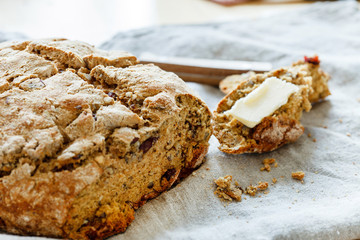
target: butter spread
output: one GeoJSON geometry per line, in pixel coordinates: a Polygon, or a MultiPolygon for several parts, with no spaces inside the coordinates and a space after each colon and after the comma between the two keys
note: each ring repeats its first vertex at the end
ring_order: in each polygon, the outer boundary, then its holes
{"type": "Polygon", "coordinates": [[[261,122],[263,118],[271,115],[272,114],[283,105],[287,103],[289,96],[293,93],[298,91],[299,87],[291,83],[287,82],[275,77],[271,77],[266,79],[262,84],[253,91],[247,95],[247,96],[236,101],[232,108],[225,113],[229,114],[249,128],[253,128],[254,127],[261,122]]]}

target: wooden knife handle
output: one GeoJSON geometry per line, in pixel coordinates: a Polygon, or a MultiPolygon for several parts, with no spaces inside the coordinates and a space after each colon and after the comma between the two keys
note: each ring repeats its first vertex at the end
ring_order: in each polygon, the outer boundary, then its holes
{"type": "Polygon", "coordinates": [[[203,83],[211,85],[218,86],[219,82],[227,76],[237,74],[245,73],[249,71],[260,72],[270,71],[272,67],[271,63],[261,62],[233,61],[225,60],[199,59],[192,58],[172,57],[166,57],[147,54],[140,55],[140,63],[146,64],[148,63],[152,63],[158,66],[164,70],[174,72],[185,81],[189,81],[203,83]]]}

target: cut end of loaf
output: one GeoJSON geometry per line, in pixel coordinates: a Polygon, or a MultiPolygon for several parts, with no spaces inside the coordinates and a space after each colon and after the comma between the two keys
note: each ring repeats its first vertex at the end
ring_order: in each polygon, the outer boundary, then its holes
{"type": "Polygon", "coordinates": [[[174,74],[166,72],[152,65],[137,65],[137,59],[129,53],[100,51],[85,43],[63,39],[45,40],[0,44],[0,90],[2,134],[0,140],[2,145],[0,157],[0,195],[3,200],[0,204],[0,228],[10,233],[79,239],[102,239],[124,231],[134,218],[134,211],[146,202],[166,190],[201,164],[208,149],[208,141],[212,133],[210,122],[211,114],[203,101],[193,95],[185,83],[174,74]]]}

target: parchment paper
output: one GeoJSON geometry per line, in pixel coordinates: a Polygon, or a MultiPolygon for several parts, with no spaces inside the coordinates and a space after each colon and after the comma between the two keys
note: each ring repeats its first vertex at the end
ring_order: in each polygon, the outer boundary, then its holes
{"type": "MultiPolygon", "coordinates": [[[[126,232],[110,238],[114,240],[141,239],[315,239],[351,239],[360,238],[360,64],[360,14],[358,2],[327,2],[317,3],[300,10],[279,15],[253,20],[190,26],[169,26],[150,28],[121,33],[102,45],[102,49],[119,49],[126,50],[138,55],[145,51],[161,55],[257,61],[270,61],[275,67],[289,65],[307,55],[319,54],[322,68],[331,74],[330,88],[332,95],[325,101],[314,105],[312,111],[303,115],[302,122],[306,129],[304,134],[296,143],[290,144],[270,153],[259,154],[228,155],[218,151],[218,141],[212,136],[206,163],[179,185],[146,204],[137,211],[135,219],[126,232]],[[260,194],[261,197],[249,197],[245,200],[224,205],[214,194],[213,179],[229,174],[243,186],[263,181],[271,182],[272,177],[278,178],[278,183],[269,186],[269,194],[260,194]],[[260,172],[263,158],[274,157],[280,165],[269,172],[260,172]],[[302,170],[306,174],[303,184],[291,178],[291,172],[302,170]]],[[[188,84],[199,93],[213,111],[223,95],[217,88],[193,83],[188,84]]],[[[0,239],[31,239],[26,237],[0,235],[0,239]]]]}

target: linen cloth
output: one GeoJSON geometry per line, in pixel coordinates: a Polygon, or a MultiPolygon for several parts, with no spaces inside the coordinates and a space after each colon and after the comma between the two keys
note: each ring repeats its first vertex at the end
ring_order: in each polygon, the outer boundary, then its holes
{"type": "MultiPolygon", "coordinates": [[[[164,26],[119,33],[100,47],[107,49],[123,49],[138,55],[149,52],[160,55],[202,58],[257,61],[269,61],[276,67],[289,65],[293,62],[302,59],[304,55],[319,54],[322,68],[333,77],[329,82],[332,95],[323,102],[315,104],[309,113],[305,113],[301,121],[305,127],[305,133],[296,143],[290,144],[270,153],[260,154],[229,155],[218,151],[218,141],[212,137],[206,163],[192,176],[186,179],[178,186],[145,205],[137,211],[135,220],[125,233],[112,239],[292,239],[343,239],[360,238],[360,63],[360,14],[358,2],[326,2],[311,5],[303,9],[258,19],[200,25],[164,26]],[[269,194],[254,198],[248,196],[240,202],[224,205],[212,192],[216,189],[212,180],[228,173],[244,187],[262,181],[270,182],[273,177],[278,179],[278,183],[269,186],[269,194]],[[280,166],[269,172],[260,172],[263,158],[274,157],[280,166]],[[291,172],[301,170],[305,172],[304,184],[291,178],[291,172]],[[306,137],[309,132],[313,137],[306,137]]],[[[190,83],[191,87],[200,94],[213,112],[218,102],[224,96],[218,89],[205,85],[190,83]]]]}
{"type": "MultiPolygon", "coordinates": [[[[324,2],[311,5],[299,10],[251,20],[195,25],[166,26],[149,28],[120,33],[99,47],[106,49],[119,49],[129,51],[137,55],[146,52],[167,56],[256,61],[269,61],[276,67],[289,65],[307,55],[319,54],[321,67],[333,77],[329,83],[332,94],[325,101],[315,104],[310,112],[304,114],[301,121],[305,127],[305,133],[298,141],[266,154],[252,154],[232,155],[224,154],[217,149],[218,143],[215,137],[211,138],[209,151],[205,162],[198,170],[172,189],[147,203],[136,212],[135,219],[125,233],[114,236],[110,239],[117,240],[140,239],[299,239],[351,239],[360,238],[360,63],[360,14],[358,2],[324,2]],[[224,203],[213,194],[215,188],[213,179],[230,174],[243,187],[263,181],[269,182],[268,194],[258,194],[256,198],[244,195],[241,202],[224,203]],[[263,158],[275,158],[279,166],[268,172],[260,170],[263,158]],[[291,179],[291,172],[305,171],[304,183],[291,179]],[[279,179],[275,185],[270,184],[273,177],[279,179]]],[[[193,83],[188,83],[190,87],[202,97],[213,112],[218,102],[224,95],[215,87],[193,83]]],[[[29,237],[0,235],[0,239],[34,239],[29,237]]]]}

